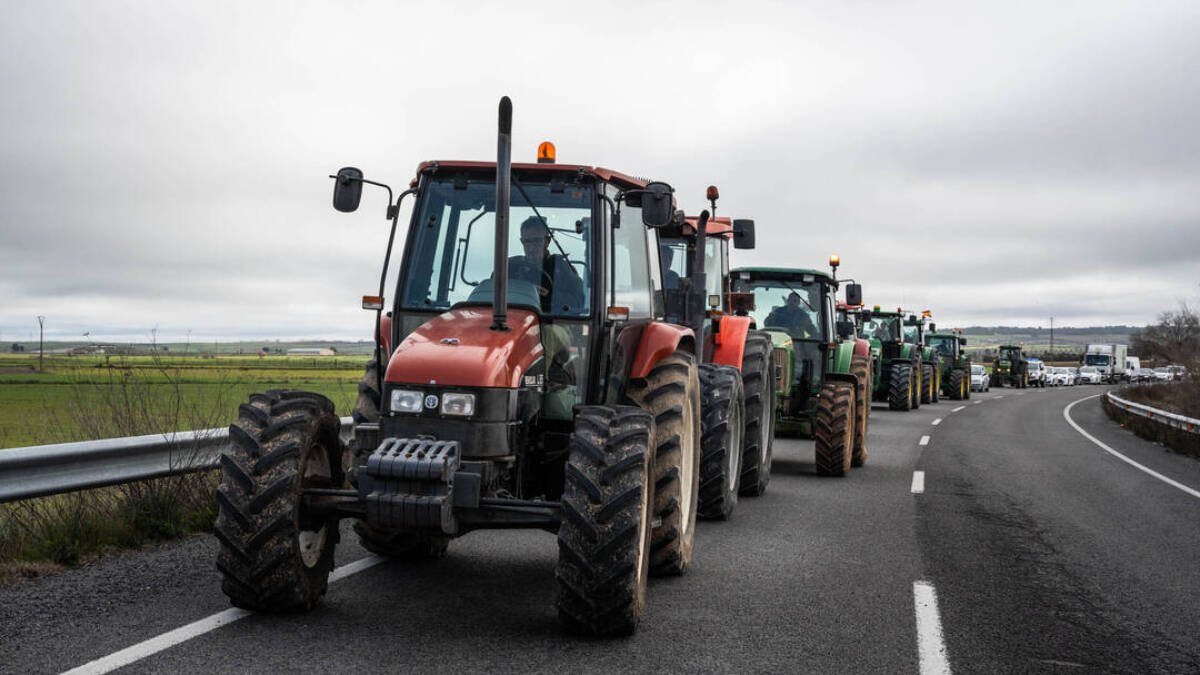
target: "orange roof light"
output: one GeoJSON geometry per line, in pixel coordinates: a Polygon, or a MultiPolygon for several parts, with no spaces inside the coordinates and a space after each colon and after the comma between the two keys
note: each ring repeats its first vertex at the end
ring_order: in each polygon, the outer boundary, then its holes
{"type": "Polygon", "coordinates": [[[711,201],[709,202],[719,199],[719,191],[716,185],[709,185],[706,190],[706,200],[711,201]]]}
{"type": "Polygon", "coordinates": [[[838,267],[840,264],[840,257],[837,253],[829,255],[829,265],[834,268],[838,267]]]}
{"type": "Polygon", "coordinates": [[[556,149],[553,143],[545,141],[538,146],[537,155],[537,163],[546,163],[553,164],[556,160],[556,149]]]}

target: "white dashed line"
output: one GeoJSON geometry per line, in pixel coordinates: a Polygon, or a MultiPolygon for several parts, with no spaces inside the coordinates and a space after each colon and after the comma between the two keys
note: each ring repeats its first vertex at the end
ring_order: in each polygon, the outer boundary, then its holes
{"type": "Polygon", "coordinates": [[[1070,417],[1070,410],[1079,403],[1103,395],[1099,394],[1089,396],[1071,403],[1064,408],[1063,415],[1067,422],[1078,432],[1098,446],[1119,459],[1152,476],[1195,497],[1200,498],[1200,491],[1182,484],[1155,471],[1129,458],[1113,449],[1084,430],[1070,417]]]}
{"type": "Polygon", "coordinates": [[[936,593],[934,586],[927,581],[915,581],[913,587],[919,659],[919,670],[922,675],[947,675],[951,673],[946,647],[944,643],[936,593]]]}
{"type": "Polygon", "coordinates": [[[1005,397],[1005,395],[998,395],[993,398],[997,399],[1001,399],[1005,397]]]}
{"type": "Polygon", "coordinates": [[[984,400],[976,400],[978,401],[974,401],[974,405],[978,405],[984,402],[984,400]]]}
{"type": "MultiPolygon", "coordinates": [[[[224,626],[235,622],[252,614],[252,612],[237,608],[231,608],[149,639],[68,671],[63,675],[96,675],[110,672],[224,626]]],[[[384,561],[382,557],[371,555],[336,569],[329,575],[329,584],[372,567],[384,561]]]]}
{"type": "Polygon", "coordinates": [[[951,412],[957,412],[963,410],[967,406],[963,405],[953,409],[951,412]]]}
{"type": "Polygon", "coordinates": [[[925,473],[922,471],[914,471],[912,480],[911,491],[914,494],[923,494],[925,487],[925,473]]]}
{"type": "Polygon", "coordinates": [[[942,418],[938,418],[938,419],[933,420],[931,424],[935,426],[941,423],[942,422],[942,418]]]}
{"type": "Polygon", "coordinates": [[[923,435],[920,439],[919,444],[921,446],[926,446],[929,442],[930,438],[931,437],[927,435],[923,435]]]}

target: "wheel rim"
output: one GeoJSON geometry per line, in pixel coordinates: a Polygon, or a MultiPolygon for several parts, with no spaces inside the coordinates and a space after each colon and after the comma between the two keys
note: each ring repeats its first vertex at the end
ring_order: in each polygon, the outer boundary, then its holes
{"type": "MultiPolygon", "coordinates": [[[[318,529],[312,530],[300,529],[297,534],[297,543],[302,563],[307,568],[312,568],[318,565],[324,552],[326,541],[328,537],[327,526],[323,522],[318,529]]],[[[331,483],[332,475],[328,456],[321,446],[316,445],[309,447],[305,461],[302,481],[304,485],[323,485],[327,486],[331,483]]]]}

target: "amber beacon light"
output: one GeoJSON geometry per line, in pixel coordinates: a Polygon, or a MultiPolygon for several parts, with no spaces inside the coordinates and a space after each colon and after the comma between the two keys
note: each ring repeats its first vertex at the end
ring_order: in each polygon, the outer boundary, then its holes
{"type": "Polygon", "coordinates": [[[538,146],[537,155],[537,163],[548,163],[553,164],[556,160],[556,149],[553,143],[545,141],[538,146]]]}

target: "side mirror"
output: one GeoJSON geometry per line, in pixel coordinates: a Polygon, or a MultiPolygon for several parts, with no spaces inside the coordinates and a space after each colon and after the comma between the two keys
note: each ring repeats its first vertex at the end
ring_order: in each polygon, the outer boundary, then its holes
{"type": "Polygon", "coordinates": [[[836,324],[837,334],[839,338],[844,339],[855,337],[855,324],[850,321],[838,321],[836,324]]]}
{"type": "Polygon", "coordinates": [[[965,347],[967,343],[967,339],[962,337],[961,337],[959,338],[958,339],[959,345],[965,347]]]}
{"type": "Polygon", "coordinates": [[[672,198],[673,188],[668,184],[661,182],[650,182],[641,196],[641,210],[643,223],[646,227],[655,228],[664,227],[672,223],[674,212],[672,198]]]}
{"type": "Polygon", "coordinates": [[[860,312],[860,316],[863,322],[872,320],[872,310],[868,309],[862,309],[860,312]]]}
{"type": "Polygon", "coordinates": [[[930,323],[928,328],[928,332],[936,332],[936,324],[932,323],[930,323]]]}
{"type": "Polygon", "coordinates": [[[862,305],[862,285],[855,283],[851,283],[847,285],[845,294],[846,296],[846,303],[849,305],[862,305]]]}
{"type": "Polygon", "coordinates": [[[346,167],[339,170],[335,180],[333,200],[333,206],[337,211],[349,213],[357,210],[361,199],[363,174],[361,170],[351,167],[346,167]]]}
{"type": "Polygon", "coordinates": [[[734,247],[737,249],[751,249],[755,248],[755,221],[748,219],[735,219],[733,222],[733,235],[734,247]]]}

